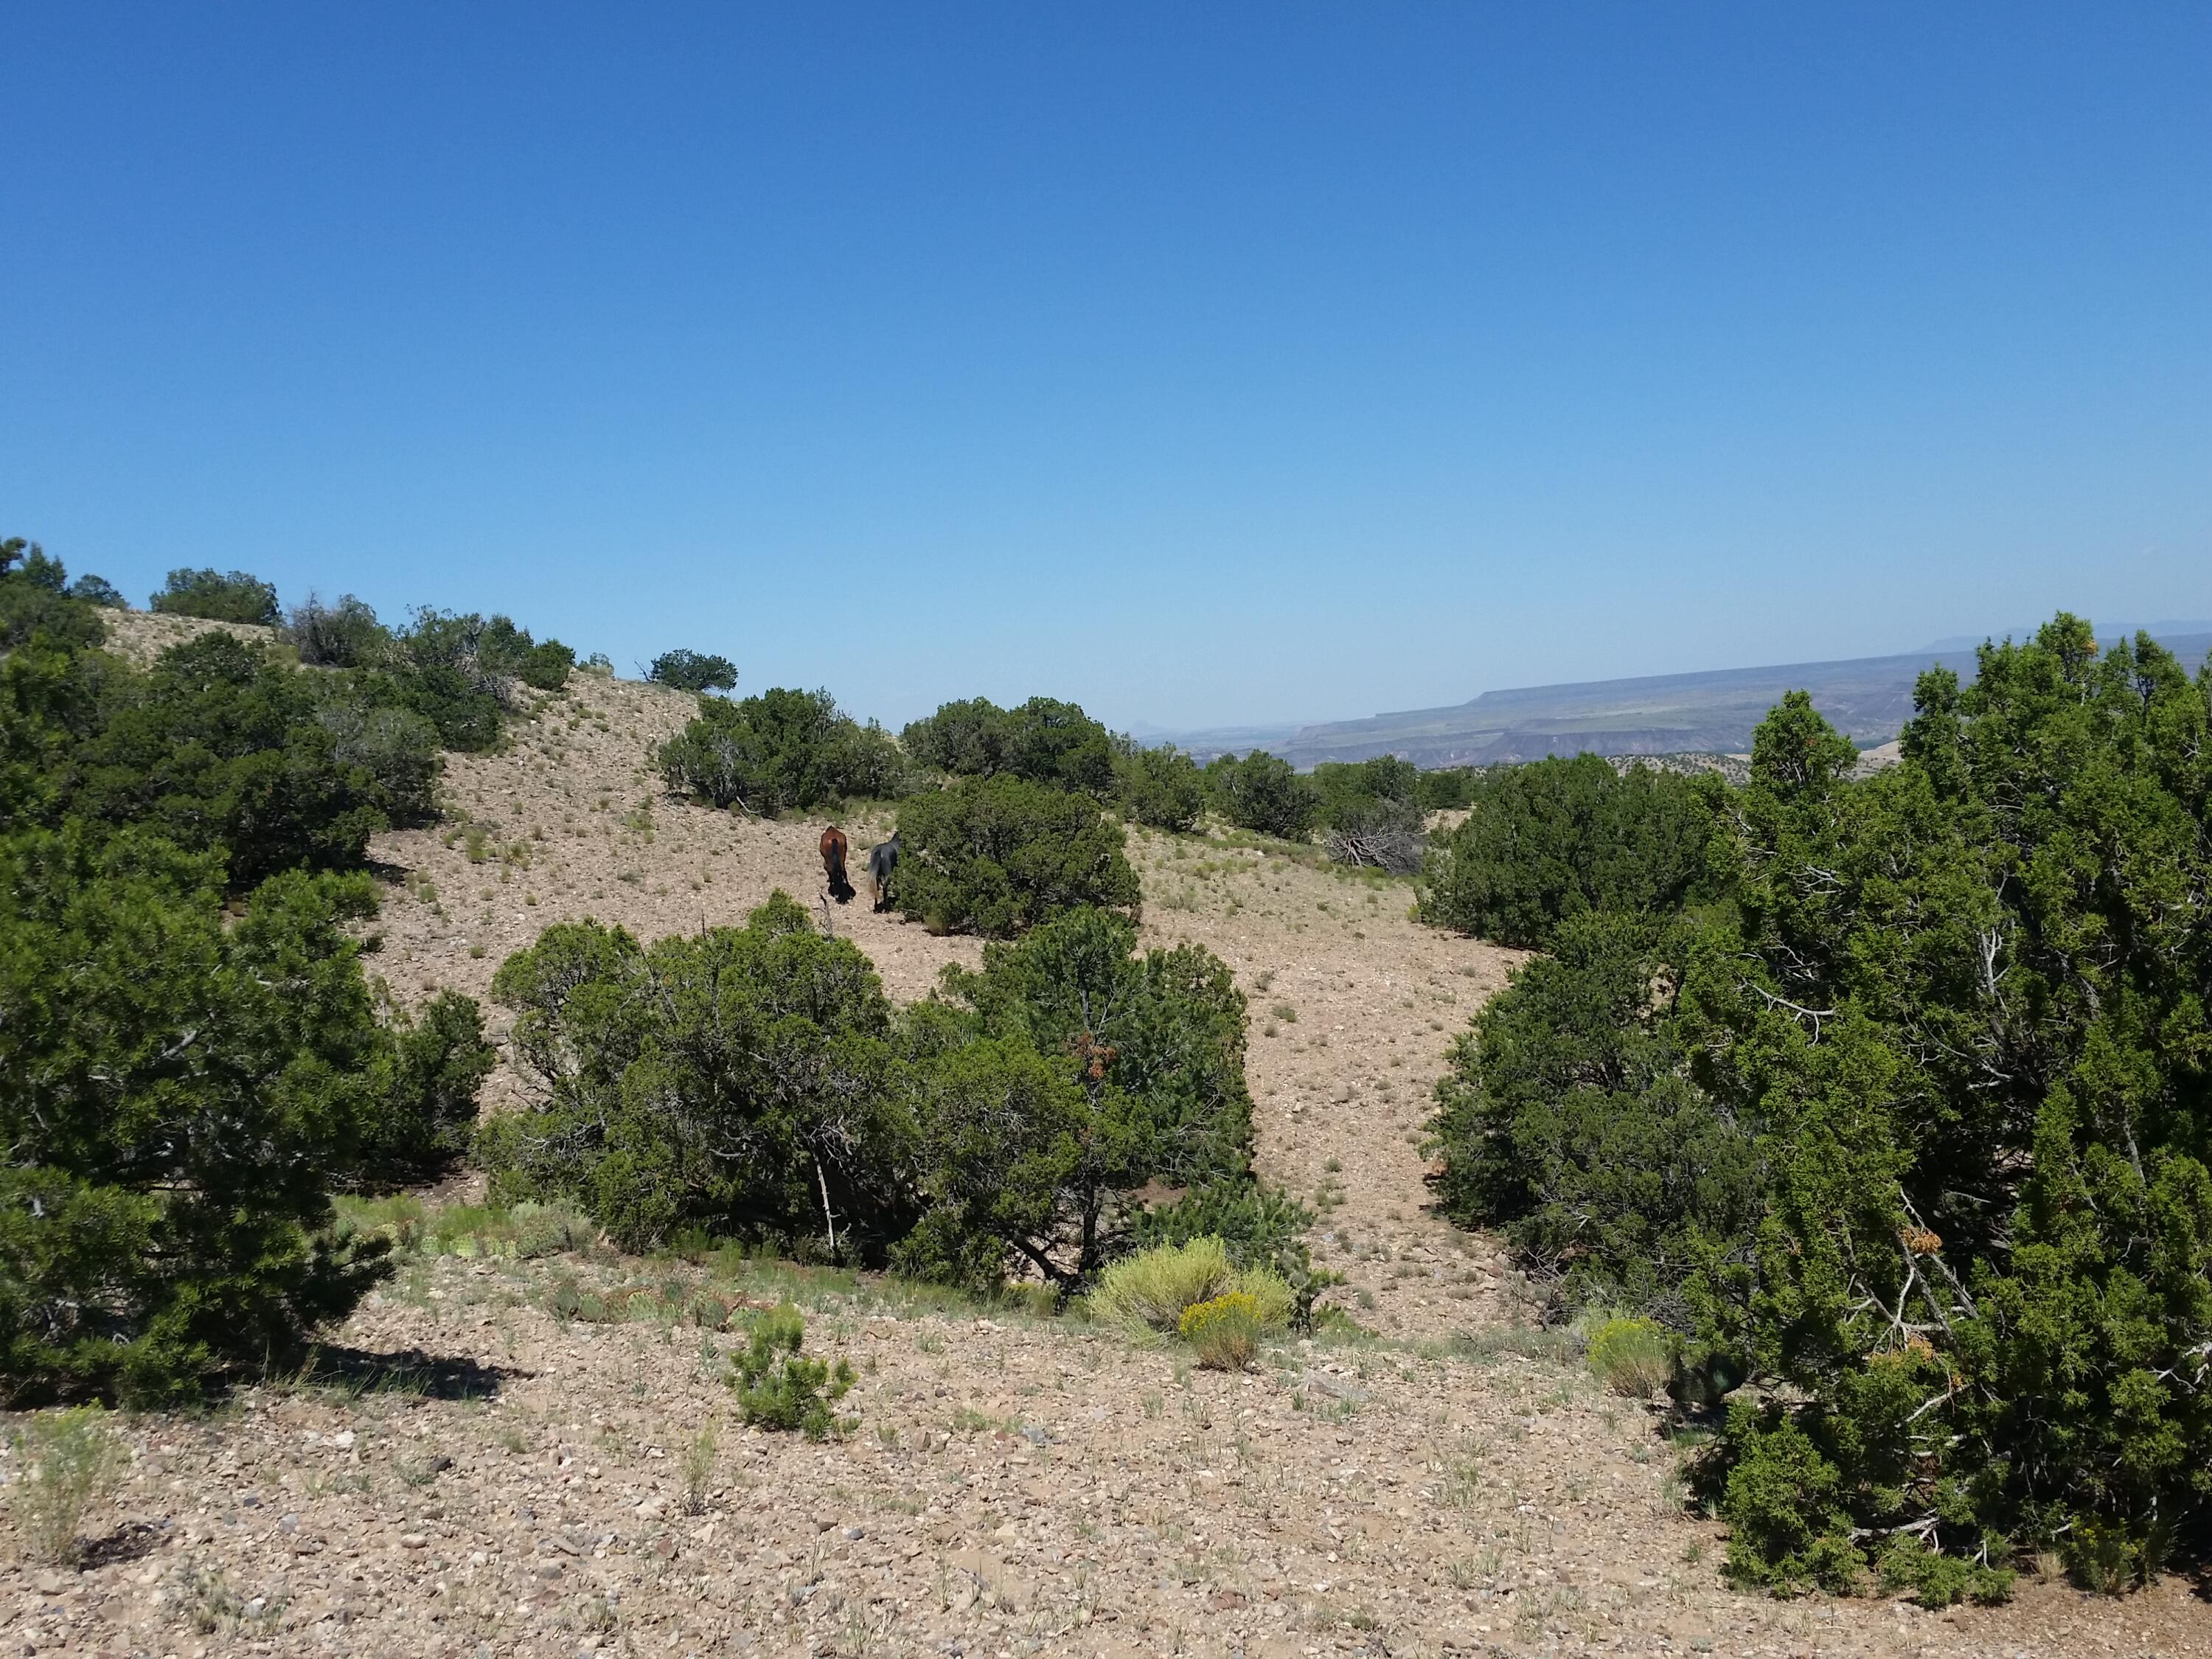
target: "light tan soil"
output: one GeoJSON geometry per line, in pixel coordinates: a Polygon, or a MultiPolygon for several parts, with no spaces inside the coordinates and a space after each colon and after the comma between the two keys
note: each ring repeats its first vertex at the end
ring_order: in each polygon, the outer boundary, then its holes
{"type": "MultiPolygon", "coordinates": [[[[2030,1577],[2011,1607],[1931,1613],[1884,1599],[1773,1601],[1722,1585],[1720,1529],[1686,1513],[1675,1455],[1645,1407],[1607,1395],[1527,1317],[1496,1248],[1428,1214],[1418,1129],[1446,1047],[1514,957],[1411,924],[1402,884],[1367,883],[1227,841],[1134,836],[1151,940],[1198,939],[1228,961],[1252,1002],[1251,1076],[1263,1172],[1326,1209],[1316,1233],[1373,1341],[1282,1344],[1249,1376],[1220,1375],[1076,1322],[942,1309],[892,1287],[759,1267],[735,1282],[756,1303],[789,1293],[809,1309],[809,1346],[854,1361],[855,1433],[825,1445],[742,1429],[723,1380],[732,1337],[646,1316],[613,1324],[556,1321],[544,1304],[556,1284],[696,1283],[702,1268],[572,1257],[526,1263],[417,1256],[332,1337],[335,1372],[412,1366],[410,1388],[250,1389],[206,1417],[139,1416],[125,1430],[136,1459],[115,1502],[88,1520],[111,1559],[81,1573],[0,1569],[0,1640],[9,1652],[495,1656],[656,1654],[1259,1655],[1626,1652],[1659,1655],[2160,1655],[2212,1652],[2212,1614],[2178,1581],[2115,1602],[2030,1577]],[[684,1450],[702,1425],[719,1437],[698,1513],[684,1512],[684,1450]]],[[[453,758],[447,777],[456,822],[488,825],[482,862],[445,830],[380,838],[392,872],[374,964],[405,1000],[443,983],[483,995],[499,958],[554,919],[592,915],[646,936],[738,919],[776,885],[813,902],[818,823],[760,823],[665,801],[652,783],[644,750],[684,718],[688,699],[581,675],[497,757],[453,758]]],[[[977,948],[868,913],[865,900],[831,914],[905,999],[977,948]]],[[[847,823],[857,849],[878,828],[847,823]]]]}

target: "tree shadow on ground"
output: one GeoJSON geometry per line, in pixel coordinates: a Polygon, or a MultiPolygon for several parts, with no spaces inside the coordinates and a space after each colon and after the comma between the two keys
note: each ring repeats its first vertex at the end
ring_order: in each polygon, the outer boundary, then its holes
{"type": "Polygon", "coordinates": [[[86,1540],[76,1565],[85,1569],[126,1564],[143,1559],[163,1540],[164,1527],[151,1522],[137,1521],[123,1523],[101,1537],[86,1540]]]}
{"type": "Polygon", "coordinates": [[[391,1394],[450,1401],[492,1399],[507,1382],[531,1378],[535,1373],[516,1368],[483,1364],[473,1358],[431,1354],[419,1348],[379,1353],[344,1346],[319,1346],[292,1380],[295,1388],[332,1392],[356,1398],[370,1394],[391,1394]]]}

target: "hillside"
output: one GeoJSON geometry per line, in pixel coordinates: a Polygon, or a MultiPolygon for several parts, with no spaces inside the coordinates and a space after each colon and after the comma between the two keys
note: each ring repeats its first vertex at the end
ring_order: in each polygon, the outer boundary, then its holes
{"type": "MultiPolygon", "coordinates": [[[[1738,754],[1748,750],[1752,730],[1785,691],[1804,688],[1832,725],[1866,748],[1893,739],[1911,712],[1913,683],[1929,666],[1944,665],[1971,681],[1977,660],[1972,644],[1883,657],[1619,679],[1486,692],[1463,704],[1304,726],[1182,734],[1176,740],[1200,757],[1263,746],[1303,767],[1392,753],[1426,768],[1516,762],[1584,751],[1607,755],[1738,754]]],[[[2159,633],[2159,641],[2194,669],[2212,652],[2212,633],[2159,633]]]]}
{"type": "MultiPolygon", "coordinates": [[[[1351,877],[1234,836],[1134,836],[1149,943],[1196,939],[1227,961],[1251,1003],[1249,1068],[1263,1173],[1318,1206],[1317,1254],[1348,1281],[1336,1295],[1370,1334],[1279,1344],[1255,1374],[1224,1376],[1084,1325],[776,1263],[642,1261],[579,1246],[525,1260],[484,1253],[464,1218],[453,1254],[422,1250],[338,1332],[314,1373],[195,1416],[141,1414],[126,1428],[135,1460],[93,1564],[81,1574],[5,1571],[0,1632],[17,1651],[533,1656],[614,1653],[1258,1655],[1624,1652],[1996,1656],[2212,1652],[2202,1607],[2179,1582],[2114,1603],[2031,1576],[2011,1606],[1933,1613],[1882,1600],[1789,1601],[1734,1593],[1719,1582],[1720,1528],[1687,1512],[1678,1455],[1645,1407],[1603,1394],[1528,1309],[1490,1240],[1449,1228],[1429,1212],[1419,1132],[1448,1045],[1519,955],[1413,925],[1403,884],[1351,877]],[[721,1376],[732,1337],[677,1316],[702,1286],[761,1305],[788,1295],[809,1310],[809,1343],[854,1361],[859,1433],[823,1446],[739,1428],[721,1376]],[[606,1318],[556,1317],[577,1291],[644,1292],[606,1318]],[[718,1435],[689,1514],[684,1462],[702,1425],[718,1435]]],[[[377,839],[385,893],[373,965],[404,1001],[448,985],[483,997],[500,960],[552,921],[591,915],[649,937],[738,920],[777,886],[814,903],[819,821],[759,822],[665,799],[645,759],[690,704],[654,687],[580,674],[517,720],[504,753],[447,757],[446,825],[377,839]]],[[[945,963],[977,960],[978,946],[870,913],[864,902],[823,914],[872,957],[894,998],[925,995],[945,963]]],[[[181,625],[121,617],[126,645],[181,625]]],[[[856,848],[890,826],[847,820],[856,848]]]]}

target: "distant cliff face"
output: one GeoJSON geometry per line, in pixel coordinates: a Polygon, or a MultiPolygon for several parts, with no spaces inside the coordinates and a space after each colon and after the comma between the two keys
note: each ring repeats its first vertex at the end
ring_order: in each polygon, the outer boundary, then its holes
{"type": "MultiPolygon", "coordinates": [[[[1393,753],[1425,768],[1513,763],[1583,751],[1613,756],[1745,753],[1753,729],[1786,690],[1803,688],[1833,726],[1865,748],[1894,739],[1912,711],[1913,686],[1921,672],[1940,665],[1971,681],[1977,664],[1974,651],[1965,649],[1493,691],[1460,705],[1304,726],[1285,735],[1281,727],[1189,735],[1188,745],[1203,759],[1214,753],[1266,746],[1300,767],[1393,753]]],[[[2158,641],[2195,672],[2212,651],[2212,634],[2158,635],[2158,641]]]]}

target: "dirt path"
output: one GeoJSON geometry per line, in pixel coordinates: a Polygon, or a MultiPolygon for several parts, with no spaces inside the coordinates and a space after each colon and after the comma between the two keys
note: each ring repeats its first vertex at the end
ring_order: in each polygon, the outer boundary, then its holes
{"type": "Polygon", "coordinates": [[[1347,1276],[1346,1296],[1361,1322],[1392,1336],[1432,1339],[1517,1319],[1502,1262],[1488,1240],[1454,1229],[1431,1214],[1420,1141],[1448,1046],[1522,953],[1445,934],[1409,920],[1410,890],[1402,883],[1347,876],[1232,839],[1138,835],[1131,850],[1146,884],[1147,942],[1197,941],[1229,962],[1250,1003],[1251,1027],[1248,1074],[1254,1096],[1260,1172],[1317,1208],[1316,1259],[1347,1276]]]}

